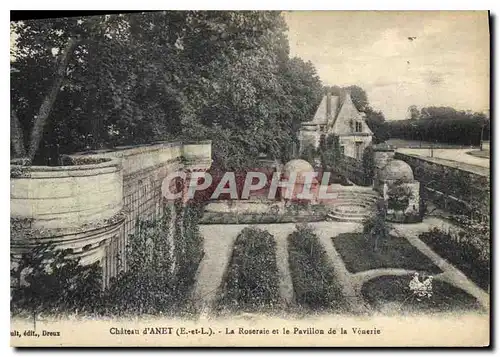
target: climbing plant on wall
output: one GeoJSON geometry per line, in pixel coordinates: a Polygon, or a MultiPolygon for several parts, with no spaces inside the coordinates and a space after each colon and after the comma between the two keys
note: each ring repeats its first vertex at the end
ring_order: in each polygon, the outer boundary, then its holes
{"type": "Polygon", "coordinates": [[[320,141],[320,146],[319,148],[321,163],[324,170],[332,170],[341,158],[340,145],[338,135],[330,134],[320,141]]]}
{"type": "Polygon", "coordinates": [[[373,147],[370,145],[364,149],[362,160],[363,164],[363,180],[366,185],[370,185],[373,183],[374,175],[375,164],[374,153],[373,147]]]}

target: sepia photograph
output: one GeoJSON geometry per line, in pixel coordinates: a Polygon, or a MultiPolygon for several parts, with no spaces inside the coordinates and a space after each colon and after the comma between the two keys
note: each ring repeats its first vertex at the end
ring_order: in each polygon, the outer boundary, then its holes
{"type": "Polygon", "coordinates": [[[10,343],[14,347],[99,347],[104,346],[183,347],[486,347],[490,345],[491,265],[491,188],[490,45],[491,13],[485,11],[330,11],[210,10],[29,12],[11,11],[10,34],[10,343]]]}

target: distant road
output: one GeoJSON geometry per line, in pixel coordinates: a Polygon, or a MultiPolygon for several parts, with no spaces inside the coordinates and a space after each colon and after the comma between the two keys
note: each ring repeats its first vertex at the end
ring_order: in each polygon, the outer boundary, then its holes
{"type": "Polygon", "coordinates": [[[456,144],[440,143],[434,143],[426,141],[411,140],[393,138],[386,141],[388,144],[396,148],[429,148],[432,146],[435,148],[454,148],[469,149],[471,150],[475,148],[479,148],[479,146],[469,146],[456,144]]]}
{"type": "Polygon", "coordinates": [[[405,154],[418,156],[426,158],[432,161],[455,167],[459,167],[466,170],[480,174],[489,176],[490,162],[489,158],[474,156],[467,153],[479,150],[479,146],[468,146],[455,144],[441,143],[436,143],[414,140],[409,140],[393,138],[386,141],[399,152],[405,154]],[[433,147],[433,156],[431,159],[431,147],[433,147]]]}
{"type": "Polygon", "coordinates": [[[467,153],[474,149],[469,148],[465,149],[450,148],[446,149],[434,149],[433,156],[431,158],[431,149],[400,148],[395,151],[405,154],[419,156],[426,158],[432,161],[439,162],[450,166],[457,167],[480,174],[489,176],[490,160],[486,158],[476,157],[467,153]]]}

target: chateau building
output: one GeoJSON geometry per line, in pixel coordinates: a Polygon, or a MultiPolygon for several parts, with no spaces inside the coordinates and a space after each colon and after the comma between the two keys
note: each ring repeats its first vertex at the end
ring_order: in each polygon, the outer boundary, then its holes
{"type": "Polygon", "coordinates": [[[364,149],[372,142],[373,133],[366,123],[366,117],[365,113],[359,112],[353,102],[349,92],[346,92],[339,96],[332,96],[330,93],[324,96],[312,120],[308,122],[302,123],[299,135],[301,145],[301,149],[310,144],[317,148],[319,146],[321,137],[331,134],[336,134],[339,138],[341,152],[346,156],[360,160],[362,157],[364,149]]]}

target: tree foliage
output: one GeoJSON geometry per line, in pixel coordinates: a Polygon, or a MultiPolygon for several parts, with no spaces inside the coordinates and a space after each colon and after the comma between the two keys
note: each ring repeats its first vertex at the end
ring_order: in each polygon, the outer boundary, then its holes
{"type": "Polygon", "coordinates": [[[382,242],[389,238],[392,225],[386,221],[387,210],[386,205],[383,199],[379,199],[376,204],[376,212],[368,217],[363,221],[363,233],[373,245],[373,251],[378,252],[382,242]]]}
{"type": "Polygon", "coordinates": [[[285,23],[279,11],[164,11],[156,12],[24,21],[11,25],[17,36],[11,80],[12,105],[23,134],[13,137],[14,154],[23,155],[17,144],[22,139],[24,148],[38,133],[34,129],[39,108],[50,89],[54,87],[58,58],[70,39],[77,39],[77,44],[70,54],[63,81],[46,121],[35,161],[42,164],[57,165],[61,154],[79,151],[173,139],[214,139],[213,153],[215,164],[224,167],[252,166],[259,153],[264,152],[271,157],[282,158],[293,143],[297,143],[297,133],[301,121],[309,120],[321,98],[321,83],[312,64],[297,58],[290,58],[285,23]]]}
{"type": "Polygon", "coordinates": [[[375,163],[374,150],[372,146],[370,145],[364,149],[362,160],[363,172],[363,180],[366,185],[371,185],[373,182],[374,177],[375,173],[375,163]]]}

